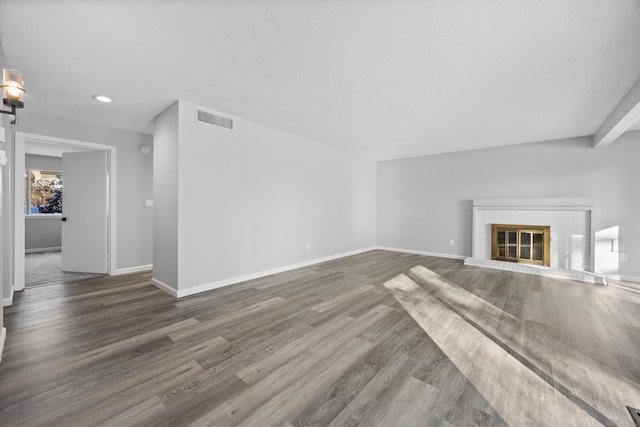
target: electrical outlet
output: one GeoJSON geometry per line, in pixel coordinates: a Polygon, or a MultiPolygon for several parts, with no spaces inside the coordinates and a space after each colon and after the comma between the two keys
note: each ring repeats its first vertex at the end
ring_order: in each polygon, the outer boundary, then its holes
{"type": "Polygon", "coordinates": [[[454,238],[453,240],[452,238],[449,242],[450,246],[454,246],[455,244],[454,238]]]}
{"type": "Polygon", "coordinates": [[[153,207],[153,200],[146,199],[144,203],[144,206],[147,207],[153,207]]]}
{"type": "Polygon", "coordinates": [[[310,249],[310,244],[311,243],[307,242],[305,244],[305,249],[308,250],[310,249]]]}
{"type": "Polygon", "coordinates": [[[628,258],[628,255],[625,253],[619,253],[619,261],[622,262],[627,262],[628,258]]]}

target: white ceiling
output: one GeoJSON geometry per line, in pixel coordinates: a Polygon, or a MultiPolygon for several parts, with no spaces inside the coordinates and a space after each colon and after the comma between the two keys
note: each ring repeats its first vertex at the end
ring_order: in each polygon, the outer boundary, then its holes
{"type": "Polygon", "coordinates": [[[636,123],[629,128],[629,130],[640,130],[640,121],[636,123]]]}
{"type": "Polygon", "coordinates": [[[353,1],[349,0],[307,1],[281,0],[206,1],[0,0],[0,37],[8,66],[23,71],[27,88],[26,109],[127,130],[150,132],[153,117],[176,99],[183,99],[379,160],[588,135],[592,135],[640,77],[640,0],[491,0],[353,1]],[[97,104],[90,96],[101,93],[114,97],[112,105],[97,104]]]}

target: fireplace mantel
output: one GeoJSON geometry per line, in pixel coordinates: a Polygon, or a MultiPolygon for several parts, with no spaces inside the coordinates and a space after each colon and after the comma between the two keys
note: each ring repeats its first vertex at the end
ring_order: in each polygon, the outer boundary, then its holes
{"type": "Polygon", "coordinates": [[[473,207],[481,209],[512,209],[543,210],[593,210],[593,200],[590,198],[503,198],[496,199],[488,198],[486,199],[473,199],[473,207]]]}

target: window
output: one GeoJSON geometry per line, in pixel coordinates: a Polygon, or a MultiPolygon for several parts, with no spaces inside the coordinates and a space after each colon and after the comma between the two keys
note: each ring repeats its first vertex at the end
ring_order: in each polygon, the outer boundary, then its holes
{"type": "Polygon", "coordinates": [[[62,214],[62,194],[63,186],[62,173],[56,172],[33,170],[27,170],[25,176],[25,215],[55,214],[62,214]]]}

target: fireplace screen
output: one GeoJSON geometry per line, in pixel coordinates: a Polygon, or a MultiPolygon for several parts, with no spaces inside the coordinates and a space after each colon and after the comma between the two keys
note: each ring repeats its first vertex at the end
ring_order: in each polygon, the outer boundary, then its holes
{"type": "Polygon", "coordinates": [[[550,226],[538,226],[516,225],[492,224],[492,259],[497,260],[534,264],[550,266],[550,226]]]}

